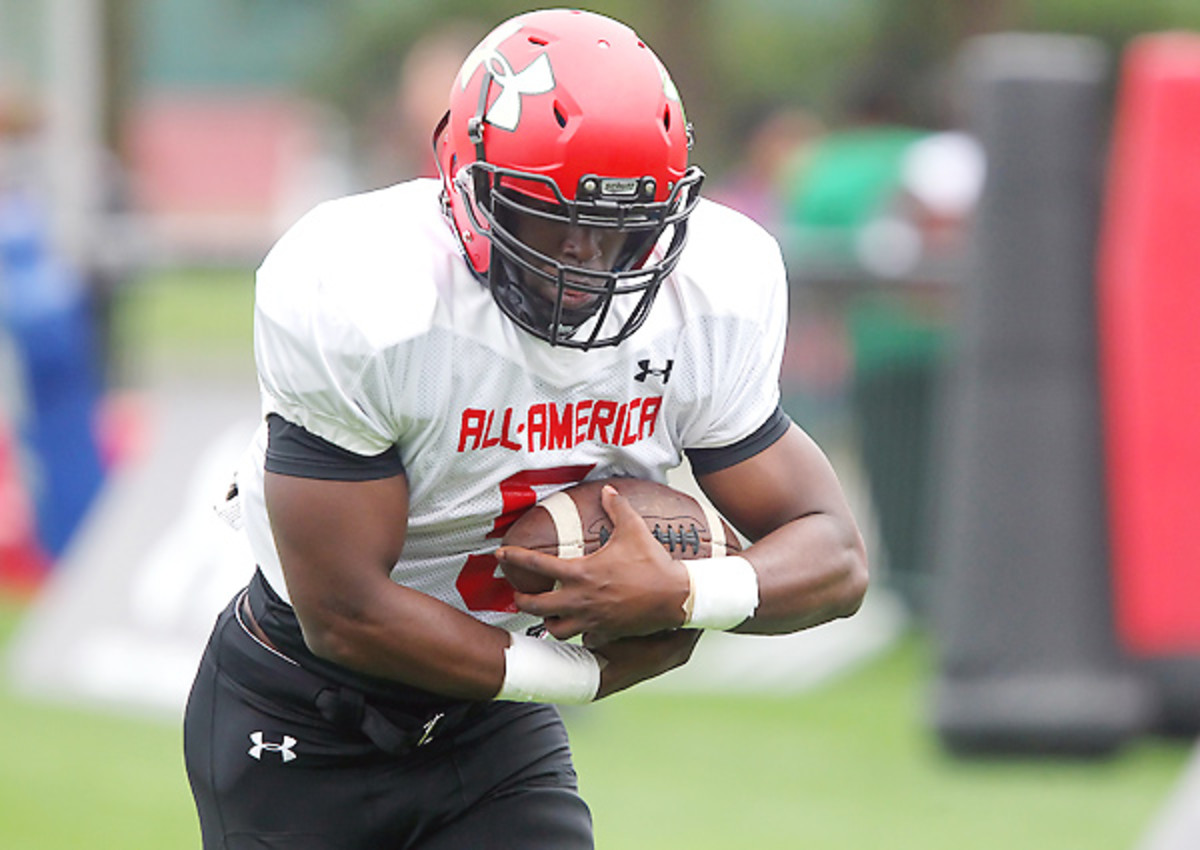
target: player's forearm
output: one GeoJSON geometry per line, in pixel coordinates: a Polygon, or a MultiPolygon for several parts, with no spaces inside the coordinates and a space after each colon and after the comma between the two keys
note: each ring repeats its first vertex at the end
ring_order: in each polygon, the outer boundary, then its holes
{"type": "Polygon", "coordinates": [[[393,680],[454,698],[483,700],[495,697],[504,678],[504,650],[509,644],[508,632],[485,624],[429,596],[388,581],[357,597],[344,595],[297,608],[307,644],[316,655],[362,674],[393,680]]]}
{"type": "MultiPolygon", "coordinates": [[[[593,647],[602,660],[602,670],[597,700],[657,677],[687,663],[702,632],[698,630],[677,629],[646,636],[624,638],[605,643],[596,643],[593,647]]],[[[585,636],[585,644],[592,646],[593,642],[585,636]]]]}
{"type": "Polygon", "coordinates": [[[733,631],[744,633],[771,634],[789,633],[853,614],[860,607],[868,585],[867,558],[861,537],[853,523],[833,515],[817,513],[794,520],[761,539],[742,554],[753,564],[758,577],[759,603],[752,617],[733,631]]]}

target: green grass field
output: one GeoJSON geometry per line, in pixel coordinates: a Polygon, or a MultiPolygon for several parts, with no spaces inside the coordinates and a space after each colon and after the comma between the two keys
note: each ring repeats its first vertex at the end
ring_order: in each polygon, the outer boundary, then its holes
{"type": "MultiPolygon", "coordinates": [[[[888,848],[892,850],[1044,850],[1131,850],[1168,793],[1188,753],[1184,743],[1146,740],[1106,760],[956,760],[942,754],[921,720],[929,664],[926,642],[914,634],[868,665],[810,693],[775,698],[699,697],[631,692],[567,714],[583,790],[595,813],[598,846],[604,850],[687,847],[691,850],[888,848]]],[[[64,850],[85,847],[120,847],[128,850],[199,847],[184,773],[179,725],[33,701],[0,685],[0,846],[8,850],[64,850]]],[[[0,650],[5,646],[23,611],[21,604],[0,598],[0,650]]]]}
{"type": "Polygon", "coordinates": [[[1187,749],[1178,743],[1146,741],[1107,761],[1012,759],[961,761],[944,754],[923,720],[929,675],[929,647],[919,635],[912,635],[866,667],[809,694],[776,698],[682,698],[632,694],[591,708],[572,723],[583,787],[595,809],[600,847],[804,848],[808,849],[885,848],[892,850],[1068,850],[1131,850],[1180,771],[1187,749]]]}
{"type": "MultiPolygon", "coordinates": [[[[677,696],[635,690],[568,714],[583,791],[593,808],[600,850],[775,848],[791,850],[1132,850],[1179,775],[1191,748],[1181,741],[1141,740],[1112,758],[1085,761],[1040,759],[957,760],[943,753],[923,720],[932,662],[928,641],[917,631],[872,662],[809,693],[771,698],[677,696]]],[[[93,847],[156,850],[200,846],[183,768],[180,725],[34,701],[15,693],[0,676],[0,850],[74,850],[93,847]]],[[[138,288],[121,301],[117,328],[132,341],[123,348],[131,362],[171,362],[169,355],[234,360],[249,356],[249,273],[223,272],[172,277],[138,288]]],[[[4,653],[24,611],[23,603],[0,595],[0,653],[4,653]]]]}
{"type": "Polygon", "coordinates": [[[137,384],[151,374],[238,371],[253,370],[252,336],[253,270],[231,268],[210,270],[188,269],[165,274],[150,275],[119,292],[112,309],[112,332],[116,370],[123,383],[137,384]]]}

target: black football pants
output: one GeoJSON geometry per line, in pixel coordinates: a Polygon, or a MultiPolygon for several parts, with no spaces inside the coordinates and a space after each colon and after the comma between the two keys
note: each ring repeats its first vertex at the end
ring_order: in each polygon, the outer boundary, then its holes
{"type": "Polygon", "coordinates": [[[502,702],[464,704],[425,731],[429,718],[371,715],[377,723],[364,723],[360,704],[353,723],[342,722],[345,711],[318,710],[316,695],[327,690],[320,679],[256,640],[239,618],[236,598],[218,619],[200,665],[187,706],[184,732],[187,770],[199,815],[205,850],[285,849],[290,850],[505,850],[571,850],[593,847],[590,812],[578,792],[565,729],[557,711],[551,706],[502,702]]]}

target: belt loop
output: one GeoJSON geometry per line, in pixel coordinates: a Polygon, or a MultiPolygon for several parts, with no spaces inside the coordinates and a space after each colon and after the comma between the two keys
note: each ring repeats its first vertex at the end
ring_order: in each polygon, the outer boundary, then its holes
{"type": "Polygon", "coordinates": [[[361,729],[365,707],[365,698],[363,694],[352,689],[332,687],[327,687],[318,692],[315,699],[316,706],[326,720],[343,729],[361,729]]]}
{"type": "Polygon", "coordinates": [[[327,687],[318,692],[314,701],[320,713],[327,720],[342,729],[358,731],[383,751],[394,756],[405,756],[415,747],[425,745],[431,740],[434,728],[445,714],[439,713],[423,725],[404,728],[388,718],[375,707],[366,702],[365,695],[355,689],[340,687],[327,687]]]}
{"type": "Polygon", "coordinates": [[[411,752],[418,736],[416,729],[404,729],[388,719],[377,709],[367,703],[364,708],[360,730],[383,751],[395,756],[403,756],[411,752]]]}

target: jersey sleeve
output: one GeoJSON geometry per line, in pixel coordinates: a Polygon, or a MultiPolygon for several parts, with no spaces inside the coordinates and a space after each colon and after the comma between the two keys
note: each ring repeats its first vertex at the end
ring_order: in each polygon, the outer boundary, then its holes
{"type": "Polygon", "coordinates": [[[777,407],[765,423],[750,435],[730,445],[714,448],[702,448],[690,449],[686,451],[693,473],[700,475],[711,473],[734,465],[759,453],[773,444],[786,433],[791,424],[791,420],[781,408],[777,407]]]}
{"type": "Polygon", "coordinates": [[[388,385],[388,355],[360,318],[371,310],[357,303],[371,287],[361,279],[372,270],[345,261],[356,253],[355,238],[347,224],[345,210],[330,211],[325,204],[306,215],[285,234],[267,256],[257,273],[254,327],[254,343],[264,417],[274,413],[337,446],[361,455],[378,455],[397,442],[399,428],[391,397],[377,389],[388,385]]]}
{"type": "Polygon", "coordinates": [[[405,470],[397,448],[393,446],[378,455],[363,455],[351,452],[283,419],[275,412],[267,416],[268,437],[264,466],[266,471],[289,476],[324,480],[355,481],[376,480],[402,474],[405,470]]]}
{"type": "Polygon", "coordinates": [[[786,273],[778,243],[757,225],[726,209],[728,220],[722,222],[727,239],[710,238],[703,270],[706,290],[717,293],[712,296],[704,339],[696,344],[697,358],[706,374],[698,379],[701,390],[680,435],[687,454],[725,448],[748,440],[770,423],[777,421],[781,396],[779,383],[788,319],[788,293],[786,273]]]}

